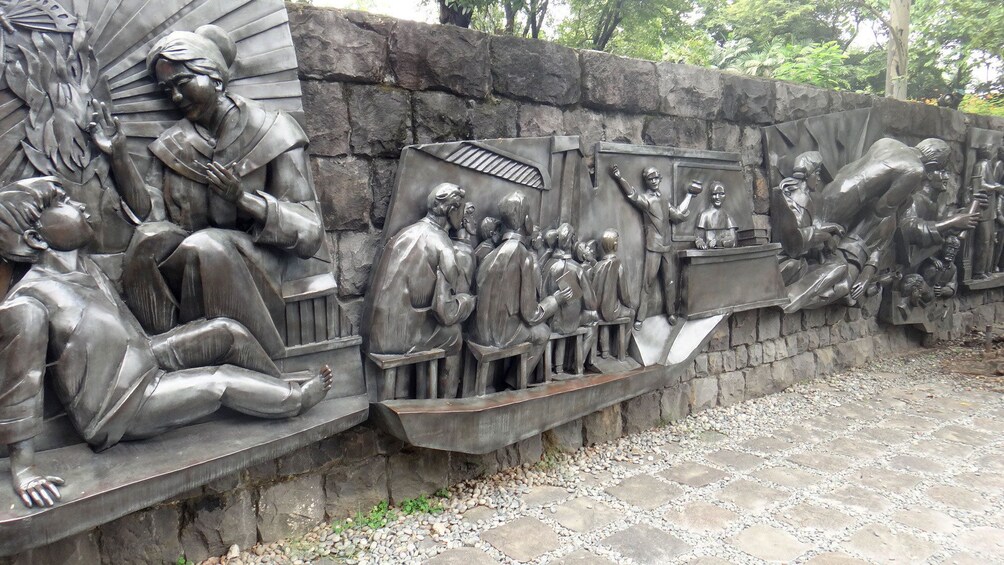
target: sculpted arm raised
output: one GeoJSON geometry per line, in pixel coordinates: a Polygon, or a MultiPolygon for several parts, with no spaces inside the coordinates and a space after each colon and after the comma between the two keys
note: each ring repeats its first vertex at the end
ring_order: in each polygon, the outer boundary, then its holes
{"type": "Polygon", "coordinates": [[[107,105],[94,99],[92,103],[92,114],[88,129],[96,146],[104,153],[109,156],[116,187],[122,199],[140,222],[149,216],[153,206],[149,190],[132,158],[128,152],[126,143],[127,139],[122,130],[119,118],[113,117],[107,105]]]}
{"type": "Polygon", "coordinates": [[[612,165],[609,171],[611,176],[615,181],[618,187],[630,203],[638,207],[644,207],[644,202],[640,197],[636,189],[625,179],[623,177],[618,165],[612,165]]]}

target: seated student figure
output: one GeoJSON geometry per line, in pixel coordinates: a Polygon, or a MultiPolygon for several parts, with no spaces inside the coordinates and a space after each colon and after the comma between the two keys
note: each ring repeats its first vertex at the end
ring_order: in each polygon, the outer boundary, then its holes
{"type": "Polygon", "coordinates": [[[594,275],[597,262],[596,253],[596,240],[591,239],[584,241],[580,241],[575,244],[574,257],[584,269],[589,280],[591,281],[594,275]]]}
{"type": "Polygon", "coordinates": [[[541,274],[536,255],[528,245],[528,234],[532,233],[533,224],[530,215],[530,203],[522,191],[514,191],[501,199],[498,208],[504,231],[501,244],[488,254],[479,265],[476,276],[476,286],[479,297],[471,326],[471,340],[480,345],[504,348],[527,342],[533,344],[526,367],[532,373],[543,353],[551,332],[547,322],[573,295],[570,289],[563,289],[551,295],[540,296],[541,274]]]}
{"type": "Polygon", "coordinates": [[[0,441],[9,447],[13,487],[27,507],[54,505],[62,479],[45,475],[34,467],[34,438],[42,430],[43,378],[49,379],[74,428],[95,451],[105,450],[122,440],[147,438],[193,422],[224,407],[265,419],[297,416],[322,400],[331,386],[331,371],[323,366],[314,378],[301,385],[281,380],[279,370],[246,328],[231,319],[198,320],[156,336],[148,336],[114,290],[111,282],[89,258],[78,253],[94,236],[81,205],[68,199],[52,177],[22,180],[0,190],[0,258],[28,268],[0,304],[0,441]]]}
{"type": "Polygon", "coordinates": [[[478,264],[493,250],[498,246],[501,240],[501,222],[496,218],[489,216],[485,216],[479,224],[478,231],[479,243],[474,251],[475,258],[478,264]]]}
{"type": "Polygon", "coordinates": [[[613,229],[606,229],[599,240],[603,254],[602,259],[596,264],[593,279],[593,288],[597,296],[598,305],[597,311],[601,320],[605,322],[613,322],[626,317],[632,319],[636,311],[629,305],[633,304],[626,270],[620,259],[616,254],[619,243],[619,233],[613,229]]]}
{"type": "MultiPolygon", "coordinates": [[[[550,323],[551,332],[560,335],[568,335],[583,327],[589,328],[584,338],[583,351],[591,351],[595,332],[594,326],[598,320],[596,309],[596,298],[591,286],[591,282],[583,266],[573,258],[572,253],[577,240],[574,229],[569,223],[563,223],[556,229],[556,247],[543,273],[543,295],[551,295],[561,290],[560,279],[570,274],[576,281],[581,290],[581,297],[565,302],[559,306],[550,323]]],[[[555,353],[552,359],[552,371],[556,373],[564,372],[565,342],[561,339],[555,346],[555,353]]]]}
{"type": "Polygon", "coordinates": [[[730,248],[735,247],[737,243],[737,226],[728,213],[722,209],[726,194],[725,186],[721,182],[715,181],[711,187],[711,194],[712,206],[702,211],[697,220],[695,245],[699,249],[730,248]]]}

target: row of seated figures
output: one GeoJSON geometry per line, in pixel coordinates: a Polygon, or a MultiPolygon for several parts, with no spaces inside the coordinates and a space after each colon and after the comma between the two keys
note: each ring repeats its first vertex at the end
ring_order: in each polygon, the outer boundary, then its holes
{"type": "Polygon", "coordinates": [[[617,249],[620,237],[616,230],[606,230],[599,241],[580,241],[569,222],[544,231],[532,223],[527,196],[517,189],[499,201],[499,218],[487,216],[476,222],[474,205],[465,202],[465,190],[454,184],[444,183],[435,187],[428,196],[426,216],[401,230],[387,242],[373,278],[373,296],[367,310],[367,358],[380,376],[374,383],[380,400],[399,398],[449,398],[477,396],[508,387],[522,389],[532,385],[585,374],[594,357],[625,359],[635,311],[617,249]]]}
{"type": "MultiPolygon", "coordinates": [[[[700,182],[694,181],[682,205],[665,210],[658,191],[661,175],[653,166],[643,171],[644,191],[635,190],[614,165],[609,171],[628,201],[642,213],[646,237],[647,249],[665,249],[645,259],[645,281],[638,301],[633,297],[624,265],[618,255],[620,235],[616,229],[605,229],[597,240],[580,240],[570,222],[544,231],[532,222],[527,196],[518,190],[505,195],[498,203],[498,218],[487,216],[476,222],[474,205],[466,202],[465,190],[448,182],[434,187],[427,197],[425,217],[405,227],[388,240],[375,271],[363,326],[368,332],[366,347],[368,361],[377,378],[371,381],[379,401],[403,398],[434,399],[478,396],[507,388],[524,389],[532,385],[584,375],[600,359],[612,359],[615,367],[626,360],[633,329],[640,329],[647,310],[632,305],[643,305],[662,274],[668,320],[674,324],[677,300],[675,288],[676,269],[663,266],[675,252],[661,239],[672,224],[687,218],[690,198],[703,190],[700,182]]],[[[726,188],[718,181],[711,186],[711,205],[697,217],[695,246],[702,250],[737,246],[736,224],[722,207],[726,188]]]]}

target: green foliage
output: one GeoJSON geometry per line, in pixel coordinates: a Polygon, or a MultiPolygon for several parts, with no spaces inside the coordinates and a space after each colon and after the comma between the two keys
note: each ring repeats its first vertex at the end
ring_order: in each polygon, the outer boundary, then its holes
{"type": "Polygon", "coordinates": [[[388,501],[382,501],[366,513],[358,512],[354,518],[349,518],[332,524],[332,530],[338,534],[350,529],[361,528],[380,529],[396,519],[396,514],[395,510],[391,508],[388,501]]]}
{"type": "Polygon", "coordinates": [[[175,565],[195,565],[195,562],[193,561],[188,560],[186,556],[182,555],[180,556],[179,556],[175,562],[175,565]]]}
{"type": "Polygon", "coordinates": [[[446,499],[450,497],[449,489],[443,488],[434,492],[435,499],[430,500],[425,494],[413,499],[407,499],[400,502],[397,507],[392,507],[388,501],[382,501],[374,507],[367,513],[358,512],[354,517],[332,523],[331,528],[337,535],[346,531],[360,528],[379,529],[396,520],[399,515],[407,516],[418,513],[439,514],[445,511],[442,500],[436,499],[446,499]]]}
{"type": "Polygon", "coordinates": [[[836,42],[832,41],[820,44],[812,44],[801,46],[792,46],[788,57],[775,69],[774,78],[813,85],[824,88],[833,89],[845,89],[849,87],[849,83],[847,79],[848,70],[844,65],[847,56],[836,42]]]}
{"type": "Polygon", "coordinates": [[[700,23],[717,40],[748,38],[757,46],[765,46],[778,37],[786,38],[790,43],[822,43],[841,40],[851,33],[864,16],[848,0],[734,0],[728,3],[717,0],[699,0],[699,4],[705,14],[700,23]]]}
{"type": "MultiPolygon", "coordinates": [[[[556,25],[557,41],[571,47],[601,50],[627,56],[721,68],[754,76],[782,79],[824,87],[882,94],[884,90],[889,0],[562,0],[570,15],[556,25]],[[854,42],[855,38],[875,36],[876,42],[854,42]]],[[[949,92],[967,92],[984,97],[973,97],[966,103],[981,112],[995,112],[996,105],[987,102],[1004,91],[1004,3],[1000,0],[912,0],[908,68],[908,95],[915,99],[932,99],[949,92]]],[[[530,22],[542,23],[548,4],[547,0],[437,0],[447,5],[470,10],[473,26],[494,33],[537,37],[530,22]]]]}
{"type": "Polygon", "coordinates": [[[691,32],[682,17],[694,8],[690,0],[566,0],[571,15],[558,26],[558,42],[571,47],[603,50],[621,55],[661,60],[668,45],[691,32]]]}
{"type": "Polygon", "coordinates": [[[988,95],[966,94],[963,99],[959,107],[960,111],[971,113],[1004,117],[1004,94],[988,95]]]}

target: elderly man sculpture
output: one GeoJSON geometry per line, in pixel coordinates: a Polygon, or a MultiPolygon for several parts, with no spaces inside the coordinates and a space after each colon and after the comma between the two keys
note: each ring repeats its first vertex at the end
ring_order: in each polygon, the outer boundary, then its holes
{"type": "Polygon", "coordinates": [[[455,242],[450,238],[449,229],[463,229],[465,191],[455,184],[441,183],[431,190],[427,199],[427,213],[422,219],[406,227],[388,240],[372,279],[371,299],[367,306],[368,324],[363,324],[364,331],[368,331],[366,348],[372,354],[403,354],[442,349],[447,353],[447,365],[440,392],[447,397],[459,395],[459,361],[462,342],[462,324],[473,312],[477,300],[471,295],[457,260],[455,242]]]}
{"type": "Polygon", "coordinates": [[[805,275],[810,268],[823,262],[827,244],[834,238],[844,235],[844,228],[836,224],[821,221],[812,195],[822,186],[823,160],[820,152],[813,151],[800,154],[795,159],[792,176],[784,179],[771,191],[771,225],[773,238],[783,245],[779,260],[784,284],[790,284],[805,275]]]}
{"type": "Polygon", "coordinates": [[[535,253],[527,246],[527,236],[533,227],[529,213],[530,207],[525,194],[520,191],[515,191],[502,198],[498,206],[504,233],[501,244],[485,257],[478,267],[476,281],[479,297],[472,327],[472,340],[478,344],[496,347],[510,347],[528,341],[532,346],[527,368],[531,373],[539,361],[550,336],[550,330],[546,321],[556,313],[561,305],[569,301],[574,294],[567,287],[541,299],[539,292],[541,285],[541,274],[535,253]]]}
{"type": "Polygon", "coordinates": [[[884,138],[875,142],[862,157],[842,168],[831,183],[823,189],[819,214],[821,220],[844,227],[847,232],[836,246],[836,252],[825,257],[824,262],[787,287],[790,302],[784,309],[790,312],[805,308],[821,307],[843,299],[851,306],[868,291],[875,291],[876,276],[883,258],[890,250],[900,214],[907,208],[927,177],[944,169],[950,153],[948,145],[940,139],[925,139],[913,148],[893,139],[884,138]]]}
{"type": "Polygon", "coordinates": [[[226,92],[230,68],[236,57],[236,45],[226,32],[217,26],[203,26],[194,32],[174,31],[155,43],[147,56],[147,68],[185,117],[148,146],[155,159],[144,180],[128,152],[126,136],[108,110],[97,103],[90,129],[96,145],[110,156],[114,177],[126,196],[125,203],[136,220],[151,220],[139,226],[126,256],[122,281],[126,301],[149,332],[161,333],[178,324],[201,318],[228,317],[242,322],[273,357],[285,348],[285,294],[307,286],[312,290],[335,287],[305,150],[308,139],[300,127],[287,113],[266,110],[260,103],[226,92]]]}
{"type": "Polygon", "coordinates": [[[281,380],[279,370],[245,328],[231,319],[199,320],[152,337],[142,331],[137,320],[118,297],[111,282],[89,258],[78,253],[94,236],[81,205],[69,200],[50,177],[21,181],[0,190],[0,258],[30,267],[0,303],[0,442],[8,445],[13,485],[26,507],[54,505],[62,479],[45,475],[34,466],[34,439],[42,428],[43,380],[48,379],[78,434],[96,450],[107,449],[122,440],[147,438],[193,422],[225,407],[257,417],[274,418],[296,416],[320,402],[331,387],[331,371],[324,366],[313,379],[301,385],[281,380]]]}

